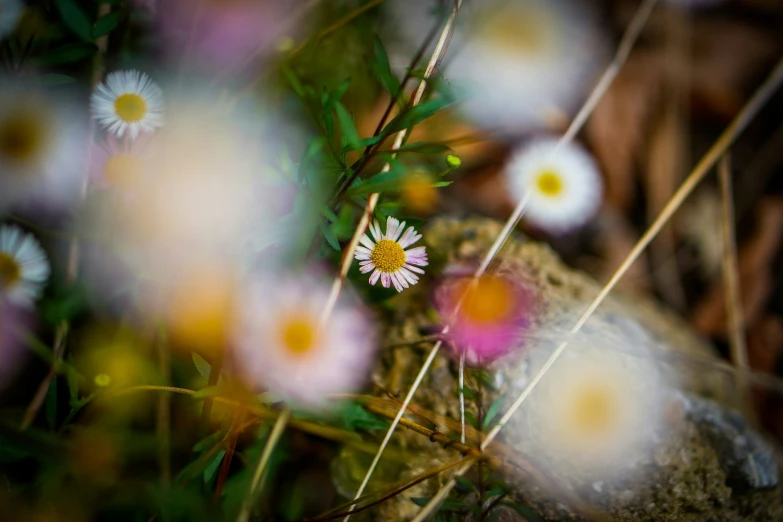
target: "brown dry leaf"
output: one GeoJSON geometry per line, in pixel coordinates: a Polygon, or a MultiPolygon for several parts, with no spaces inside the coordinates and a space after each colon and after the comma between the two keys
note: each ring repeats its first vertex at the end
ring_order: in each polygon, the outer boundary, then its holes
{"type": "MultiPolygon", "coordinates": [[[[648,223],[652,223],[671,198],[679,185],[684,173],[686,131],[677,101],[673,99],[667,103],[662,116],[656,124],[650,138],[647,166],[643,173],[647,203],[648,223]]],[[[673,224],[666,224],[650,247],[650,254],[653,277],[664,301],[675,309],[681,311],[685,308],[686,300],[676,259],[676,241],[673,224]]]]}
{"type": "Polygon", "coordinates": [[[783,46],[779,37],[755,26],[737,20],[698,16],[693,18],[692,46],[693,50],[691,73],[687,79],[691,84],[694,96],[711,111],[730,118],[740,109],[744,102],[744,92],[758,80],[759,73],[767,68],[771,62],[779,56],[783,46]]]}
{"type": "Polygon", "coordinates": [[[648,118],[660,94],[662,77],[661,54],[650,52],[635,52],[629,59],[597,106],[585,128],[586,136],[606,177],[606,198],[621,210],[627,210],[633,202],[634,196],[633,166],[638,152],[643,145],[648,118]]]}
{"type": "MultiPolygon", "coordinates": [[[[759,220],[757,229],[752,238],[741,248],[738,259],[741,303],[746,325],[753,325],[758,321],[773,285],[773,276],[772,271],[774,258],[783,243],[783,236],[780,231],[783,226],[783,201],[779,198],[767,198],[759,203],[757,210],[759,220]]],[[[692,316],[692,321],[697,330],[708,336],[725,338],[728,324],[723,283],[721,282],[712,289],[697,306],[692,316]]]]}
{"type": "MultiPolygon", "coordinates": [[[[633,248],[639,237],[637,232],[620,211],[607,202],[601,210],[597,221],[600,228],[599,241],[598,247],[602,254],[603,266],[600,272],[596,277],[600,281],[607,281],[633,248]]],[[[630,268],[627,273],[618,284],[618,288],[626,291],[641,292],[649,289],[650,283],[648,278],[649,270],[646,258],[640,257],[630,268]]]]}

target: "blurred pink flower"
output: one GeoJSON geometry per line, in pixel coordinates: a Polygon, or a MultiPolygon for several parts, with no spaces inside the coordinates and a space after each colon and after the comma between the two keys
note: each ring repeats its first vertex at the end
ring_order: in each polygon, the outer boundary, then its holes
{"type": "Polygon", "coordinates": [[[265,386],[268,390],[295,405],[312,409],[325,407],[332,395],[352,392],[367,379],[376,343],[375,331],[365,311],[344,299],[338,302],[327,321],[321,325],[321,317],[329,297],[330,285],[310,277],[291,276],[282,278],[258,280],[248,284],[237,308],[237,325],[233,334],[233,345],[241,373],[252,383],[265,386]]]}
{"type": "Polygon", "coordinates": [[[437,289],[435,295],[435,305],[449,329],[446,335],[450,347],[458,354],[465,352],[467,363],[474,366],[489,363],[521,346],[523,342],[523,336],[533,309],[534,302],[532,294],[525,286],[505,275],[491,274],[475,279],[471,276],[457,276],[446,279],[437,289]]]}
{"type": "Polygon", "coordinates": [[[276,41],[286,35],[293,6],[301,3],[283,0],[168,0],[157,4],[157,18],[170,54],[177,60],[185,59],[190,65],[215,70],[233,69],[253,59],[255,55],[268,54],[276,41]]]}

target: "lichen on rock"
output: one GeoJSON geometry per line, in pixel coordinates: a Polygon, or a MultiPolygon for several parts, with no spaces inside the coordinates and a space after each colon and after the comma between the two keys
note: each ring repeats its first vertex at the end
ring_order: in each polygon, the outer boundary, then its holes
{"type": "MultiPolygon", "coordinates": [[[[643,344],[664,380],[660,424],[650,428],[652,442],[648,452],[622,465],[617,473],[578,476],[564,468],[559,470],[534,450],[520,433],[530,429],[523,407],[495,444],[490,449],[504,464],[499,470],[514,487],[513,497],[534,509],[543,520],[684,520],[688,521],[783,520],[783,490],[779,478],[780,454],[743,420],[741,396],[730,372],[724,372],[711,348],[676,316],[641,296],[610,295],[585,325],[583,341],[597,332],[627,341],[632,352],[643,344]]],[[[506,397],[504,409],[525,385],[538,365],[530,353],[559,342],[558,335],[565,335],[601,288],[588,276],[565,266],[548,246],[512,236],[489,270],[521,276],[539,298],[531,326],[531,338],[519,355],[499,361],[489,369],[490,382],[483,399],[487,405],[500,396],[506,397]]],[[[386,345],[373,376],[375,381],[392,394],[405,395],[434,343],[420,340],[438,326],[429,308],[426,284],[398,300],[386,327],[386,345]]],[[[437,219],[424,230],[435,274],[452,265],[476,266],[499,232],[502,224],[488,219],[437,219]]],[[[408,417],[458,439],[457,363],[443,352],[437,356],[411,404],[408,417]]],[[[389,447],[396,457],[381,470],[387,483],[413,476],[459,457],[459,453],[399,426],[389,447]]],[[[420,509],[409,498],[431,496],[448,477],[448,472],[427,480],[371,511],[368,520],[407,520],[420,509]]],[[[333,465],[335,482],[346,495],[354,491],[370,459],[347,447],[333,465]]],[[[468,443],[476,444],[478,433],[468,430],[468,443]]],[[[477,415],[474,405],[468,400],[468,414],[477,415]]]]}

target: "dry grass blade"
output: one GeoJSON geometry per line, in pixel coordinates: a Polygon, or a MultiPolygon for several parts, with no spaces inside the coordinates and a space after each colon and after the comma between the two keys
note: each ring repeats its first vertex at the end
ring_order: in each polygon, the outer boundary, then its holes
{"type": "Polygon", "coordinates": [[[734,227],[734,213],[730,161],[730,157],[728,153],[722,159],[718,168],[722,197],[722,229],[724,240],[723,274],[726,291],[726,305],[728,314],[730,334],[730,352],[732,363],[741,370],[748,370],[749,366],[744,336],[744,325],[738,276],[738,265],[734,227]]]}
{"type": "MultiPolygon", "coordinates": [[[[781,59],[765,81],[721,135],[689,175],[654,222],[648,229],[610,280],[599,293],[571,330],[571,334],[579,331],[615,286],[619,280],[696,187],[758,112],[775,92],[783,81],[783,59],[781,59]]],[[[481,445],[481,449],[485,450],[523,403],[567,347],[568,340],[560,343],[508,410],[491,430],[481,445]]],[[[422,509],[412,522],[421,522],[435,510],[456,483],[455,477],[464,475],[473,463],[469,463],[458,469],[447,483],[422,509]]]]}
{"type": "MultiPolygon", "coordinates": [[[[379,193],[372,193],[368,199],[365,211],[343,256],[341,270],[339,277],[335,279],[328,302],[323,314],[322,321],[327,319],[335,305],[344,281],[354,257],[354,252],[362,236],[366,230],[379,198],[379,193]]],[[[462,0],[456,0],[454,7],[445,24],[426,69],[423,77],[413,95],[411,105],[415,107],[421,100],[429,79],[433,74],[442,60],[448,47],[454,29],[454,25],[462,0]]],[[[363,492],[379,461],[381,456],[395,429],[433,360],[441,347],[442,342],[438,341],[433,348],[419,373],[400,410],[388,430],[381,445],[354,498],[359,498],[363,492]]],[[[398,132],[391,148],[397,149],[402,145],[408,130],[404,129],[398,132]]],[[[386,163],[381,172],[386,172],[390,170],[392,164],[386,163]]],[[[356,505],[351,505],[349,511],[354,509],[356,505]]],[[[343,520],[347,522],[349,515],[343,520]]]]}

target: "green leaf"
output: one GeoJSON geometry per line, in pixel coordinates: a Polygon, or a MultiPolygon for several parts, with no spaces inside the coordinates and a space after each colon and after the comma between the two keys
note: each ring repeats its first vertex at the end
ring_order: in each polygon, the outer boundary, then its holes
{"type": "Polygon", "coordinates": [[[487,410],[483,422],[482,427],[485,431],[489,427],[494,419],[497,415],[504,402],[504,396],[500,396],[493,402],[487,410]]]}
{"type": "Polygon", "coordinates": [[[327,94],[322,95],[322,104],[324,112],[331,112],[336,105],[344,96],[350,86],[350,79],[346,79],[333,91],[327,94]]]}
{"type": "Polygon", "coordinates": [[[46,73],[39,76],[39,80],[45,85],[50,86],[62,85],[74,83],[76,80],[72,77],[64,74],[50,73],[46,73]]]}
{"type": "Polygon", "coordinates": [[[475,428],[478,428],[478,423],[475,416],[470,412],[465,412],[465,420],[467,424],[475,428]]]}
{"type": "Polygon", "coordinates": [[[211,366],[208,361],[201,356],[194,352],[192,352],[192,359],[197,370],[205,379],[209,380],[210,375],[211,371],[211,366]]]}
{"type": "Polygon", "coordinates": [[[403,182],[408,173],[404,167],[399,166],[393,168],[388,172],[378,174],[356,186],[350,188],[345,192],[349,196],[353,196],[398,189],[402,188],[403,182]]]}
{"type": "Polygon", "coordinates": [[[226,451],[225,449],[220,449],[217,453],[209,462],[204,470],[203,475],[203,480],[205,484],[208,484],[211,480],[216,472],[225,455],[226,451]]]}
{"type": "Polygon", "coordinates": [[[353,431],[358,430],[384,430],[388,428],[389,422],[385,419],[367,410],[360,404],[354,401],[345,401],[338,406],[337,411],[337,415],[339,415],[340,423],[345,429],[353,431]]]}
{"type": "Polygon", "coordinates": [[[64,23],[70,30],[85,41],[92,41],[91,22],[84,10],[73,0],[55,0],[56,5],[64,23]]]}
{"type": "Polygon", "coordinates": [[[459,487],[466,491],[472,491],[479,492],[475,484],[469,480],[462,476],[456,476],[455,479],[459,487]]]}
{"type": "Polygon", "coordinates": [[[390,121],[384,128],[381,134],[385,136],[406,128],[409,128],[430,117],[453,102],[444,98],[436,98],[438,99],[429,100],[413,107],[400,114],[390,121]]]}
{"type": "Polygon", "coordinates": [[[116,28],[125,15],[125,11],[113,11],[98,19],[92,27],[92,37],[97,38],[108,34],[116,28]]]}
{"type": "Polygon", "coordinates": [[[80,43],[61,46],[54,49],[39,58],[38,63],[43,66],[49,66],[76,63],[91,57],[96,53],[98,49],[96,45],[89,43],[80,43]]]}
{"type": "Polygon", "coordinates": [[[220,430],[202,439],[198,442],[192,448],[194,452],[199,453],[212,447],[222,440],[225,436],[227,432],[226,430],[220,430]]]}
{"type": "Polygon", "coordinates": [[[359,136],[355,127],[354,120],[342,103],[336,101],[335,106],[336,114],[342,130],[343,136],[352,150],[362,148],[359,136]]]}
{"type": "Polygon", "coordinates": [[[400,83],[396,76],[392,73],[387,54],[380,39],[376,37],[374,44],[374,51],[372,65],[372,69],[389,93],[394,97],[400,93],[400,83]]]}
{"type": "Polygon", "coordinates": [[[322,222],[321,223],[321,229],[327,242],[335,251],[341,251],[339,243],[331,227],[322,222]]]}

